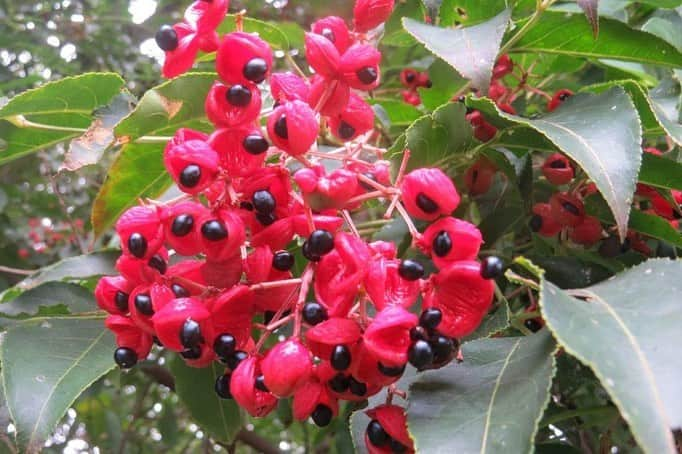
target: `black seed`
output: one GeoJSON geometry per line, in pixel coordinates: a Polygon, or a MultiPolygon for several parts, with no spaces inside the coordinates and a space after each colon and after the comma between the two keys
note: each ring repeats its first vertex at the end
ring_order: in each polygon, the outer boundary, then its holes
{"type": "Polygon", "coordinates": [[[414,281],[419,279],[424,276],[424,269],[422,265],[418,262],[414,260],[409,259],[405,259],[400,263],[398,271],[400,276],[404,279],[410,281],[414,281]]]}
{"type": "Polygon", "coordinates": [[[138,258],[143,258],[147,251],[147,241],[143,235],[139,233],[135,232],[130,235],[127,242],[128,248],[132,255],[138,258]]]}
{"type": "Polygon", "coordinates": [[[447,255],[451,251],[452,247],[452,241],[448,232],[446,231],[440,231],[434,239],[432,243],[432,248],[434,253],[439,257],[443,257],[447,255]]]}
{"type": "Polygon", "coordinates": [[[254,207],[253,206],[250,202],[246,201],[242,201],[241,203],[240,201],[240,208],[245,210],[252,211],[253,211],[254,207]]]}
{"type": "Polygon", "coordinates": [[[167,264],[163,257],[157,254],[156,254],[148,261],[148,265],[153,268],[157,270],[162,275],[166,273],[167,269],[167,264]]]}
{"type": "Polygon", "coordinates": [[[405,78],[406,82],[411,83],[415,80],[416,76],[416,74],[415,73],[410,71],[406,73],[405,78]]]}
{"type": "Polygon", "coordinates": [[[560,159],[557,159],[550,162],[549,167],[557,169],[563,169],[567,167],[565,161],[564,161],[560,159]]]}
{"type": "Polygon", "coordinates": [[[185,350],[181,352],[181,356],[186,359],[193,360],[198,359],[200,358],[202,353],[201,346],[197,345],[197,346],[185,350]]]}
{"type": "Polygon", "coordinates": [[[182,171],[179,178],[181,185],[187,188],[192,188],[198,185],[201,177],[201,168],[195,164],[191,164],[186,167],[182,171]]]}
{"type": "Polygon", "coordinates": [[[128,294],[121,291],[117,291],[114,298],[115,306],[122,312],[128,312],[129,299],[129,295],[128,294]]]}
{"type": "Polygon", "coordinates": [[[384,375],[390,377],[397,377],[402,375],[405,371],[406,365],[392,367],[386,366],[379,362],[378,367],[379,372],[384,375]]]}
{"type": "Polygon", "coordinates": [[[533,215],[530,220],[529,225],[529,226],[533,232],[537,232],[542,229],[543,222],[542,217],[538,215],[533,215]]]}
{"type": "Polygon", "coordinates": [[[501,276],[504,270],[504,264],[502,260],[498,257],[494,256],[490,256],[483,259],[481,264],[480,275],[485,279],[495,279],[501,276]]]}
{"type": "Polygon", "coordinates": [[[319,33],[330,41],[334,43],[336,39],[335,40],[335,36],[333,32],[330,28],[325,28],[319,33]]]}
{"type": "Polygon", "coordinates": [[[116,349],[114,353],[114,358],[115,362],[119,367],[124,369],[128,369],[132,367],[137,363],[138,359],[137,355],[133,349],[122,347],[116,349]]]}
{"type": "Polygon", "coordinates": [[[167,52],[177,50],[179,43],[177,34],[173,27],[169,25],[162,25],[155,35],[155,40],[159,48],[167,52]]]}
{"type": "Polygon", "coordinates": [[[420,326],[416,326],[410,329],[410,339],[413,341],[420,340],[424,340],[428,339],[428,335],[427,331],[424,327],[420,326]]]}
{"type": "Polygon", "coordinates": [[[269,390],[265,384],[264,381],[264,377],[263,375],[259,375],[255,380],[255,385],[254,383],[255,388],[263,392],[269,392],[269,390]]]}
{"type": "Polygon", "coordinates": [[[194,225],[194,219],[191,215],[187,214],[181,214],[174,219],[171,228],[171,232],[176,236],[180,237],[188,235],[191,232],[194,225]]]}
{"type": "Polygon", "coordinates": [[[244,66],[243,73],[244,77],[249,80],[255,83],[260,83],[264,81],[268,70],[268,64],[264,59],[260,58],[253,58],[244,66]]]}
{"type": "Polygon", "coordinates": [[[422,340],[418,340],[412,344],[408,352],[408,360],[415,368],[420,369],[432,363],[434,355],[431,347],[427,341],[422,340]]]}
{"type": "Polygon", "coordinates": [[[307,259],[310,261],[314,262],[318,262],[321,260],[321,256],[316,254],[313,254],[310,250],[310,245],[308,241],[305,241],[302,247],[302,255],[307,259]]]}
{"type": "Polygon", "coordinates": [[[228,237],[228,233],[223,223],[217,220],[211,220],[204,223],[201,228],[202,234],[207,240],[212,241],[220,241],[228,237]]]}
{"type": "Polygon", "coordinates": [[[366,85],[374,83],[378,77],[378,73],[376,68],[368,66],[357,71],[356,74],[358,78],[362,83],[366,85]]]}
{"type": "Polygon", "coordinates": [[[174,294],[177,298],[186,298],[190,296],[190,292],[185,288],[182,286],[178,284],[171,284],[171,289],[174,294]]]}
{"type": "Polygon", "coordinates": [[[372,420],[368,425],[366,430],[369,441],[376,447],[382,447],[386,445],[390,442],[391,438],[381,425],[377,420],[372,420]]]}
{"type": "Polygon", "coordinates": [[[330,424],[333,415],[332,410],[327,406],[319,403],[311,415],[311,416],[315,424],[319,427],[324,427],[330,424]]]}
{"type": "Polygon", "coordinates": [[[258,221],[258,222],[264,226],[268,226],[273,224],[277,219],[274,213],[265,214],[261,213],[257,213],[256,212],[255,217],[258,221]]]}
{"type": "Polygon", "coordinates": [[[314,231],[309,237],[307,241],[310,253],[316,255],[322,256],[332,251],[334,247],[334,238],[332,234],[328,231],[319,229],[314,231]]]}
{"type": "Polygon", "coordinates": [[[240,363],[244,360],[248,358],[248,354],[243,351],[237,351],[232,354],[226,357],[226,364],[231,370],[235,370],[240,363]]]}
{"type": "Polygon", "coordinates": [[[276,201],[271,193],[267,190],[261,190],[254,192],[252,198],[252,203],[255,210],[259,213],[266,215],[272,213],[275,209],[276,205],[276,201]]]}
{"type": "Polygon", "coordinates": [[[442,313],[439,309],[433,308],[428,308],[422,312],[419,321],[419,325],[423,327],[428,330],[433,330],[439,325],[442,320],[442,313]]]}
{"type": "Polygon", "coordinates": [[[274,129],[274,133],[282,139],[287,140],[288,138],[288,129],[286,115],[284,114],[275,122],[274,129]]]}
{"type": "Polygon", "coordinates": [[[395,454],[402,454],[407,452],[408,448],[404,445],[398,441],[394,439],[391,439],[390,444],[390,448],[392,453],[395,454]]]}
{"type": "Polygon", "coordinates": [[[316,302],[312,301],[305,304],[302,311],[303,320],[307,323],[311,325],[316,325],[324,321],[328,318],[326,309],[320,304],[316,302]]]}
{"type": "Polygon", "coordinates": [[[342,371],[346,370],[350,366],[351,362],[351,354],[349,349],[344,345],[338,345],[334,347],[330,360],[332,366],[335,370],[342,371]]]}
{"type": "Polygon", "coordinates": [[[569,93],[563,92],[565,93],[561,93],[558,98],[559,100],[564,101],[570,97],[571,95],[569,93]]]}
{"type": "Polygon", "coordinates": [[[343,393],[348,389],[350,385],[350,378],[342,373],[338,373],[338,374],[328,381],[328,385],[329,385],[331,389],[338,393],[343,393]]]}
{"type": "Polygon", "coordinates": [[[282,271],[289,271],[293,267],[295,263],[295,259],[294,255],[286,251],[281,251],[274,255],[272,264],[275,269],[282,271]]]}
{"type": "Polygon", "coordinates": [[[182,329],[180,333],[180,339],[181,343],[185,348],[190,349],[194,348],[200,345],[204,340],[201,331],[200,324],[193,320],[188,319],[184,324],[182,329]]]}
{"type": "Polygon", "coordinates": [[[426,213],[434,213],[438,211],[439,207],[437,203],[423,193],[418,193],[416,200],[416,204],[420,209],[426,213]]]}
{"type": "Polygon", "coordinates": [[[262,136],[257,134],[251,134],[246,137],[243,141],[243,146],[245,150],[249,153],[253,155],[257,155],[261,154],[265,152],[269,149],[269,144],[267,140],[262,136]]]}
{"type": "Polygon", "coordinates": [[[154,315],[154,309],[153,311],[152,301],[149,295],[145,294],[138,294],[135,298],[134,303],[136,308],[138,312],[146,316],[150,316],[154,315]]]}
{"type": "Polygon", "coordinates": [[[576,216],[580,216],[580,212],[578,208],[573,204],[569,202],[562,202],[562,205],[563,209],[576,216]]]}
{"type": "Polygon", "coordinates": [[[215,390],[218,396],[223,399],[232,399],[232,396],[230,390],[231,375],[222,375],[217,378],[215,385],[215,390]]]}
{"type": "Polygon", "coordinates": [[[338,128],[338,135],[341,139],[348,140],[349,140],[355,135],[356,131],[354,127],[344,121],[341,121],[338,128]]]}
{"type": "Polygon", "coordinates": [[[223,333],[216,338],[213,345],[213,348],[217,356],[221,358],[227,358],[231,356],[235,353],[236,347],[236,340],[233,336],[229,334],[223,333]]]}
{"type": "Polygon", "coordinates": [[[227,102],[236,107],[245,107],[249,105],[251,101],[252,97],[251,91],[246,87],[242,85],[237,84],[229,88],[226,93],[227,102]]]}
{"type": "Polygon", "coordinates": [[[434,354],[434,363],[438,364],[445,360],[449,358],[454,348],[454,344],[451,338],[441,335],[435,335],[429,342],[434,354]]]}
{"type": "Polygon", "coordinates": [[[535,332],[539,331],[542,327],[542,325],[538,320],[534,319],[528,319],[524,322],[524,326],[528,329],[533,332],[535,332]]]}
{"type": "Polygon", "coordinates": [[[358,381],[351,376],[349,380],[349,388],[352,394],[361,397],[366,395],[367,391],[367,385],[364,383],[358,381]]]}
{"type": "Polygon", "coordinates": [[[427,88],[432,88],[433,84],[431,80],[430,79],[426,81],[424,85],[426,89],[427,88]]]}

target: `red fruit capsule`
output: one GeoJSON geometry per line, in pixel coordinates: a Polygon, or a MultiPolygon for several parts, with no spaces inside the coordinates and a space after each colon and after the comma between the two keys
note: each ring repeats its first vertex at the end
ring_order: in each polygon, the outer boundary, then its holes
{"type": "Polygon", "coordinates": [[[408,356],[407,352],[411,342],[410,335],[410,330],[418,324],[418,317],[399,306],[389,306],[378,312],[363,334],[364,345],[383,365],[391,367],[407,364],[408,356]]]}
{"type": "Polygon", "coordinates": [[[301,342],[296,339],[290,339],[279,343],[270,350],[261,362],[261,370],[263,374],[266,387],[275,395],[279,397],[287,397],[292,395],[296,390],[309,381],[313,371],[313,365],[310,351],[301,342]]]}
{"type": "Polygon", "coordinates": [[[346,23],[342,18],[335,16],[328,16],[314,22],[311,27],[312,32],[322,36],[332,42],[340,54],[343,54],[352,43],[352,39],[346,23]]]}
{"type": "Polygon", "coordinates": [[[130,302],[129,306],[131,319],[141,328],[152,335],[156,333],[153,326],[152,317],[156,311],[162,308],[175,297],[171,289],[164,285],[156,283],[150,284],[146,284],[136,287],[130,295],[130,302]]]}
{"type": "Polygon", "coordinates": [[[552,217],[561,225],[574,227],[581,223],[585,215],[584,205],[577,197],[565,192],[560,192],[554,194],[550,199],[551,213],[552,217]]]}
{"type": "Polygon", "coordinates": [[[164,237],[163,226],[161,222],[161,217],[160,208],[153,206],[134,206],[123,213],[116,223],[116,230],[119,236],[123,253],[139,259],[149,259],[160,249],[164,242],[164,237]]]}
{"type": "Polygon", "coordinates": [[[270,413],[277,405],[278,399],[272,393],[263,391],[259,389],[255,386],[256,379],[261,375],[260,364],[260,358],[252,356],[240,362],[236,369],[232,373],[230,384],[230,392],[236,402],[252,416],[257,417],[263,417],[270,413]]]}
{"type": "MultiPolygon", "coordinates": [[[[273,281],[290,279],[292,276],[291,272],[279,270],[273,267],[273,260],[275,256],[268,245],[255,248],[253,252],[249,254],[245,261],[244,266],[248,282],[252,284],[268,281],[273,281]]],[[[256,310],[261,312],[270,311],[276,312],[283,306],[291,304],[297,296],[298,287],[295,283],[291,285],[264,289],[256,289],[254,292],[254,303],[256,310]]]]}
{"type": "Polygon", "coordinates": [[[132,256],[125,255],[121,255],[117,261],[115,266],[117,271],[127,280],[136,286],[142,284],[155,282],[161,278],[166,272],[168,257],[168,253],[166,249],[162,247],[149,259],[138,259],[132,256]]]}
{"type": "Polygon", "coordinates": [[[350,96],[350,87],[345,82],[335,79],[331,80],[319,75],[315,75],[312,79],[308,100],[308,104],[323,115],[328,116],[335,116],[341,114],[347,106],[350,96]]]}
{"type": "Polygon", "coordinates": [[[204,344],[215,337],[211,314],[202,301],[196,298],[178,298],[171,301],[153,315],[152,322],[156,335],[165,347],[176,352],[181,352],[204,344]]]}
{"type": "Polygon", "coordinates": [[[571,229],[570,234],[571,240],[576,243],[588,246],[592,245],[599,241],[602,237],[602,226],[600,222],[597,218],[590,216],[585,216],[581,223],[571,229]]]}
{"type": "Polygon", "coordinates": [[[182,74],[189,70],[193,65],[199,52],[200,44],[195,28],[188,23],[182,22],[169,27],[165,26],[157,33],[157,42],[165,51],[165,58],[162,73],[165,78],[172,78],[182,74]],[[170,44],[164,44],[164,36],[171,37],[170,44]]]}
{"type": "Polygon", "coordinates": [[[317,166],[314,168],[304,168],[297,171],[294,175],[294,180],[300,188],[305,201],[313,210],[318,211],[333,208],[339,209],[344,207],[349,199],[356,195],[358,191],[358,184],[356,174],[348,170],[341,168],[333,171],[327,175],[323,166],[317,166]]]}
{"type": "Polygon", "coordinates": [[[165,232],[165,236],[169,246],[181,255],[188,256],[193,256],[202,252],[202,245],[200,235],[200,227],[198,223],[199,219],[207,214],[207,209],[199,203],[191,201],[186,201],[177,203],[168,209],[164,216],[165,232]]]}
{"type": "Polygon", "coordinates": [[[431,88],[432,87],[432,83],[430,79],[429,74],[426,72],[420,72],[418,76],[416,84],[417,87],[427,88],[431,88]]]}
{"type": "Polygon", "coordinates": [[[327,78],[333,78],[338,74],[341,57],[333,42],[321,35],[313,33],[305,33],[305,51],[308,64],[314,69],[316,73],[327,78]]]}
{"type": "Polygon", "coordinates": [[[488,97],[494,101],[497,102],[507,94],[509,90],[503,84],[498,81],[494,80],[491,84],[488,93],[488,97]]]}
{"type": "Polygon", "coordinates": [[[483,241],[481,232],[476,226],[466,221],[451,217],[445,217],[430,225],[416,244],[425,254],[430,255],[435,265],[439,268],[447,267],[450,263],[463,260],[473,260],[477,257],[483,241]]]}
{"type": "Polygon", "coordinates": [[[293,398],[292,409],[293,417],[299,421],[303,421],[310,417],[320,406],[325,407],[331,411],[332,417],[338,416],[338,402],[336,398],[332,397],[327,387],[322,384],[317,378],[313,378],[297,389],[293,398]]]}
{"type": "Polygon", "coordinates": [[[486,159],[480,159],[468,168],[465,174],[465,185],[469,193],[473,196],[481,195],[487,192],[492,185],[497,169],[491,162],[486,159]]]}
{"type": "Polygon", "coordinates": [[[233,32],[226,35],[223,39],[218,50],[216,60],[216,69],[222,80],[228,84],[238,84],[247,85],[260,83],[269,77],[273,64],[273,55],[270,46],[258,36],[242,32],[233,32]]]}
{"type": "Polygon", "coordinates": [[[241,177],[253,174],[257,170],[261,168],[267,156],[267,151],[270,145],[258,127],[245,125],[238,128],[224,128],[216,130],[208,139],[208,143],[217,153],[222,170],[226,171],[231,177],[241,177]]]}
{"type": "Polygon", "coordinates": [[[97,303],[100,308],[111,314],[124,315],[129,312],[129,300],[130,294],[133,290],[134,286],[124,278],[120,276],[105,276],[99,280],[94,292],[97,303]]]}
{"type": "Polygon", "coordinates": [[[317,139],[319,124],[314,111],[306,103],[296,100],[278,106],[268,119],[267,127],[269,136],[274,145],[292,155],[296,156],[307,152],[317,139]]]}
{"type": "Polygon", "coordinates": [[[398,451],[411,454],[415,452],[415,448],[407,428],[407,418],[403,408],[395,405],[386,404],[367,410],[366,413],[372,420],[368,426],[365,435],[365,443],[370,454],[385,454],[397,451],[393,447],[393,443],[398,443],[403,446],[398,451]],[[387,441],[379,446],[374,443],[378,443],[386,436],[387,441]],[[383,431],[383,436],[379,434],[383,431]]]}
{"type": "MultiPolygon", "coordinates": [[[[244,348],[249,342],[251,331],[251,321],[254,311],[254,294],[247,285],[236,285],[229,290],[206,302],[207,306],[211,312],[216,335],[223,333],[228,333],[235,337],[237,341],[237,348],[244,348]]],[[[213,339],[207,340],[212,345],[213,339]]]]}
{"type": "Polygon", "coordinates": [[[361,338],[361,332],[360,327],[356,321],[346,318],[331,318],[316,325],[309,329],[305,334],[306,343],[312,353],[319,358],[330,358],[335,346],[339,345],[343,345],[350,348],[358,342],[361,338]]]}
{"type": "Polygon", "coordinates": [[[215,82],[209,92],[205,102],[205,108],[207,116],[212,123],[219,127],[232,127],[245,124],[251,124],[259,117],[262,104],[260,90],[256,87],[252,85],[247,85],[237,84],[229,86],[219,82],[215,82]]]}
{"type": "Polygon", "coordinates": [[[214,213],[205,213],[202,217],[198,219],[201,241],[203,246],[203,250],[208,259],[219,262],[233,257],[238,253],[240,246],[245,242],[245,230],[243,222],[236,212],[228,210],[220,210],[214,213]]]}
{"type": "Polygon", "coordinates": [[[439,168],[421,168],[412,171],[406,175],[401,184],[402,200],[408,213],[418,219],[432,221],[443,215],[450,215],[459,205],[460,197],[452,181],[439,168]]]}
{"type": "Polygon", "coordinates": [[[147,357],[153,344],[153,340],[152,336],[141,329],[128,317],[117,315],[109,315],[105,321],[105,325],[109,330],[113,332],[116,338],[116,343],[118,347],[127,348],[134,350],[139,361],[147,357]]]}
{"type": "Polygon", "coordinates": [[[367,32],[377,27],[388,19],[392,12],[394,7],[394,0],[357,0],[353,10],[353,22],[355,31],[363,33],[367,32]]]}
{"type": "MultiPolygon", "coordinates": [[[[416,301],[419,295],[420,286],[419,281],[409,281],[401,277],[399,273],[400,260],[396,259],[390,259],[383,256],[372,261],[369,267],[368,273],[364,281],[365,290],[375,307],[380,310],[390,306],[399,306],[405,308],[411,307],[416,301]]],[[[393,250],[393,257],[395,253],[393,250]]]]}
{"type": "Polygon", "coordinates": [[[299,100],[304,102],[308,100],[310,87],[308,82],[292,72],[282,72],[280,73],[273,73],[270,79],[271,93],[276,102],[282,103],[288,101],[299,100]]]}
{"type": "Polygon", "coordinates": [[[228,8],[229,0],[213,0],[209,1],[201,0],[196,0],[185,10],[184,17],[187,22],[193,24],[199,32],[204,32],[214,31],[220,24],[224,18],[228,8]]]}
{"type": "Polygon", "coordinates": [[[514,64],[508,54],[505,54],[500,56],[494,66],[493,71],[493,79],[500,79],[512,72],[514,64]]]}
{"type": "Polygon", "coordinates": [[[411,105],[417,106],[421,104],[421,99],[418,92],[409,90],[403,90],[401,93],[404,102],[411,105]]]}
{"type": "Polygon", "coordinates": [[[350,141],[365,133],[372,130],[374,126],[374,111],[371,106],[356,94],[351,94],[346,107],[340,115],[329,119],[329,124],[332,134],[344,141],[350,141]]]}
{"type": "Polygon", "coordinates": [[[380,81],[380,71],[379,64],[381,60],[381,53],[373,46],[361,44],[356,44],[352,46],[342,55],[339,69],[341,77],[351,88],[367,91],[371,90],[377,87],[380,81]]]}
{"type": "Polygon", "coordinates": [[[564,101],[574,94],[571,90],[565,89],[557,91],[547,105],[547,111],[551,112],[558,108],[564,101]]]}
{"type": "Polygon", "coordinates": [[[218,155],[206,141],[203,134],[181,128],[176,133],[173,139],[168,142],[164,151],[164,164],[168,172],[181,190],[189,194],[197,194],[207,188],[214,182],[218,172],[218,155]]]}
{"type": "Polygon", "coordinates": [[[417,86],[418,81],[419,73],[418,71],[412,68],[406,68],[401,71],[400,76],[400,80],[402,85],[410,89],[414,90],[417,86]]]}
{"type": "Polygon", "coordinates": [[[549,203],[537,203],[532,207],[533,216],[532,216],[529,224],[531,229],[541,235],[547,237],[552,237],[558,234],[562,230],[562,225],[557,222],[552,215],[552,209],[549,203]]]}
{"type": "Polygon", "coordinates": [[[570,183],[573,180],[575,173],[570,161],[567,157],[560,153],[554,153],[546,159],[542,167],[542,172],[545,177],[551,184],[558,185],[562,185],[570,183]]]}

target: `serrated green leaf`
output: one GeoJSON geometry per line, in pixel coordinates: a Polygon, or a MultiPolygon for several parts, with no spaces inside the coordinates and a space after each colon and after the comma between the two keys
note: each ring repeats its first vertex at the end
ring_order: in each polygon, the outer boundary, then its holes
{"type": "MultiPolygon", "coordinates": [[[[48,282],[29,290],[6,302],[0,303],[0,318],[23,319],[44,316],[67,315],[83,312],[89,312],[97,310],[93,294],[85,288],[75,284],[60,282],[48,282]]],[[[0,327],[12,322],[8,320],[0,320],[0,327]]]]}
{"type": "Polygon", "coordinates": [[[671,189],[682,190],[682,163],[677,162],[667,158],[644,152],[643,157],[642,167],[638,178],[640,182],[652,186],[667,189],[671,189]]]}
{"type": "Polygon", "coordinates": [[[680,83],[671,79],[665,79],[660,85],[649,92],[649,96],[652,108],[655,115],[661,125],[674,142],[682,146],[682,125],[680,122],[680,103],[682,92],[680,83]]]}
{"type": "MultiPolygon", "coordinates": [[[[286,34],[279,28],[277,24],[263,21],[254,18],[246,17],[241,18],[243,32],[251,33],[257,33],[262,39],[270,44],[274,49],[279,50],[288,51],[291,47],[286,34]]],[[[218,32],[222,34],[232,32],[237,30],[236,23],[237,16],[233,14],[228,14],[219,27],[218,32]]],[[[290,29],[293,23],[289,22],[290,29]]],[[[300,34],[305,33],[301,30],[300,34]]]]}

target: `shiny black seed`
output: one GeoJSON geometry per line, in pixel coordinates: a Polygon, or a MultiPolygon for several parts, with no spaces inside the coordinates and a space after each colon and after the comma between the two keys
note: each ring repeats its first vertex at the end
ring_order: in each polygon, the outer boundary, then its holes
{"type": "Polygon", "coordinates": [[[324,427],[330,424],[333,415],[332,410],[327,406],[319,403],[311,415],[311,416],[315,424],[319,427],[324,427]]]}
{"type": "Polygon", "coordinates": [[[420,209],[426,213],[434,213],[438,211],[439,207],[437,203],[423,193],[418,193],[416,200],[416,204],[420,209]]]}
{"type": "Polygon", "coordinates": [[[260,58],[253,58],[244,66],[243,73],[244,77],[249,80],[255,83],[260,83],[264,81],[267,74],[268,68],[268,64],[264,59],[260,58]]]}
{"type": "Polygon", "coordinates": [[[347,140],[349,140],[355,135],[356,131],[354,127],[344,121],[340,121],[342,122],[339,124],[338,132],[338,136],[342,139],[347,140]]]}
{"type": "Polygon", "coordinates": [[[237,351],[232,354],[226,357],[226,364],[231,370],[235,370],[238,365],[244,360],[248,358],[248,354],[243,351],[237,351]]]}
{"type": "Polygon", "coordinates": [[[320,304],[316,302],[312,301],[305,304],[302,311],[303,320],[307,323],[311,325],[316,325],[328,319],[327,310],[320,304]]]}
{"type": "Polygon", "coordinates": [[[454,344],[452,340],[446,336],[440,335],[435,335],[429,342],[434,354],[434,362],[437,364],[449,358],[454,348],[454,344]]]}
{"type": "Polygon", "coordinates": [[[406,73],[405,78],[406,82],[411,83],[416,79],[416,75],[415,73],[410,71],[406,73]]]}
{"type": "Polygon", "coordinates": [[[529,225],[529,226],[533,232],[537,232],[542,228],[543,222],[542,217],[538,215],[533,215],[530,220],[529,225]]]}
{"type": "Polygon", "coordinates": [[[241,203],[240,201],[240,208],[245,210],[252,211],[253,211],[254,207],[253,206],[250,202],[246,201],[242,201],[241,203]]]}
{"type": "Polygon", "coordinates": [[[498,257],[494,256],[490,256],[483,259],[481,264],[480,275],[485,279],[495,279],[501,276],[504,270],[504,264],[502,260],[498,257]]]}
{"type": "Polygon", "coordinates": [[[381,425],[377,420],[372,420],[368,425],[366,430],[369,441],[376,447],[382,447],[390,443],[391,438],[381,425]]]}
{"type": "Polygon", "coordinates": [[[349,349],[344,345],[338,345],[334,347],[330,360],[332,366],[335,370],[342,371],[347,370],[351,363],[351,353],[349,349]]]}
{"type": "Polygon", "coordinates": [[[201,169],[198,165],[191,164],[186,167],[182,171],[180,175],[180,181],[181,185],[187,188],[192,188],[198,185],[201,178],[201,169]]]}
{"type": "Polygon", "coordinates": [[[190,296],[190,292],[185,288],[182,286],[178,284],[171,284],[171,289],[174,295],[178,298],[186,298],[190,296]]]}
{"type": "Polygon", "coordinates": [[[236,107],[245,107],[249,105],[251,101],[252,97],[251,91],[246,87],[242,85],[237,84],[229,88],[226,93],[227,102],[236,107]]]}
{"type": "Polygon", "coordinates": [[[419,340],[414,342],[408,351],[408,360],[415,368],[420,369],[432,363],[434,356],[433,351],[431,347],[427,341],[419,340]]]}
{"type": "Polygon", "coordinates": [[[416,326],[410,329],[410,339],[413,341],[420,340],[424,340],[428,339],[428,333],[426,329],[424,327],[420,326],[416,326]]]}
{"type": "Polygon", "coordinates": [[[193,320],[188,319],[184,324],[180,333],[180,340],[182,345],[187,349],[191,349],[200,345],[204,340],[201,331],[200,324],[193,320]]]}
{"type": "Polygon", "coordinates": [[[542,327],[542,325],[538,320],[534,319],[528,319],[524,322],[524,326],[528,329],[533,332],[535,332],[539,331],[542,327]]]}
{"type": "Polygon", "coordinates": [[[405,371],[406,365],[392,367],[386,366],[379,362],[378,367],[379,372],[384,375],[390,377],[397,377],[402,375],[405,371]]]}
{"type": "Polygon", "coordinates": [[[448,232],[446,231],[442,231],[437,234],[432,243],[432,248],[434,253],[439,257],[443,257],[447,255],[451,251],[452,247],[452,241],[448,232]]]}
{"type": "Polygon", "coordinates": [[[201,346],[197,345],[197,346],[185,350],[180,353],[183,358],[192,360],[200,358],[202,353],[201,346]]]}
{"type": "Polygon", "coordinates": [[[335,42],[335,36],[333,32],[330,28],[324,28],[321,32],[320,34],[332,42],[335,42]]]}
{"type": "Polygon", "coordinates": [[[232,396],[230,390],[231,375],[222,375],[217,378],[215,385],[215,390],[218,396],[223,399],[232,399],[232,396]]]}
{"type": "Polygon", "coordinates": [[[349,388],[350,384],[350,378],[342,373],[337,373],[333,378],[328,381],[328,383],[331,389],[338,393],[344,393],[349,388]]]}
{"type": "Polygon", "coordinates": [[[557,169],[562,169],[566,168],[566,162],[560,159],[557,159],[550,162],[549,167],[557,169]]]}
{"type": "Polygon", "coordinates": [[[314,231],[309,237],[307,241],[309,245],[309,252],[315,255],[322,256],[332,251],[334,247],[334,238],[332,234],[328,231],[319,229],[314,231]]]}
{"type": "Polygon", "coordinates": [[[163,257],[157,254],[156,254],[149,260],[148,265],[153,268],[157,270],[162,275],[166,273],[167,269],[167,264],[163,257]]]}
{"type": "Polygon", "coordinates": [[[266,190],[260,190],[255,192],[252,197],[252,203],[255,210],[259,213],[264,214],[268,214],[272,213],[275,209],[276,205],[276,200],[270,192],[266,190]]]}
{"type": "Polygon", "coordinates": [[[255,216],[259,223],[263,225],[264,226],[268,226],[273,224],[277,219],[274,213],[262,214],[264,213],[256,213],[255,216]]]}
{"type": "Polygon", "coordinates": [[[368,66],[357,71],[356,74],[358,78],[362,83],[366,85],[374,83],[378,77],[378,73],[376,68],[368,66]]]}
{"type": "Polygon", "coordinates": [[[171,232],[176,236],[180,237],[188,235],[191,232],[194,225],[194,219],[192,215],[186,214],[181,214],[174,219],[171,226],[171,232]]]}
{"type": "Polygon", "coordinates": [[[143,294],[138,294],[135,298],[134,303],[137,311],[146,316],[153,316],[154,312],[151,299],[149,295],[143,294]]]}
{"type": "Polygon", "coordinates": [[[221,358],[227,358],[231,356],[235,353],[236,349],[236,340],[233,336],[229,334],[223,333],[216,338],[213,345],[213,348],[217,356],[221,358]]]}
{"type": "Polygon", "coordinates": [[[404,445],[398,441],[394,439],[391,439],[390,444],[390,448],[392,453],[395,454],[402,454],[407,452],[408,448],[404,445]]]}
{"type": "Polygon", "coordinates": [[[274,133],[282,139],[287,140],[288,138],[288,129],[286,115],[284,114],[275,122],[274,129],[274,133]]]}
{"type": "Polygon", "coordinates": [[[564,101],[570,97],[572,95],[568,94],[570,93],[564,92],[560,94],[558,98],[559,100],[564,101]]]}
{"type": "Polygon", "coordinates": [[[414,281],[419,279],[424,276],[424,269],[422,265],[418,262],[414,260],[409,259],[405,259],[400,263],[398,271],[400,276],[404,279],[410,281],[414,281]]]}
{"type": "Polygon", "coordinates": [[[155,40],[159,48],[166,52],[176,50],[179,44],[177,34],[173,27],[169,25],[162,25],[155,35],[155,40]]]}
{"type": "Polygon", "coordinates": [[[260,376],[256,377],[254,386],[257,389],[264,392],[269,392],[269,390],[265,384],[264,381],[264,376],[262,375],[258,375],[260,376]]]}
{"type": "Polygon", "coordinates": [[[580,216],[580,212],[578,208],[573,204],[569,202],[562,202],[562,205],[563,209],[576,216],[580,216]]]}
{"type": "Polygon", "coordinates": [[[135,232],[130,235],[127,242],[128,248],[132,255],[138,258],[143,258],[147,251],[147,241],[143,235],[139,233],[135,232]]]}
{"type": "Polygon", "coordinates": [[[128,312],[129,296],[128,294],[121,291],[117,291],[115,295],[114,301],[117,308],[122,312],[128,312]]]}
{"type": "Polygon", "coordinates": [[[434,308],[430,308],[423,311],[420,317],[419,321],[419,325],[423,327],[428,330],[433,330],[439,325],[442,320],[442,312],[438,309],[434,308]]]}
{"type": "Polygon", "coordinates": [[[272,264],[275,269],[282,271],[289,271],[293,267],[295,263],[295,259],[294,255],[289,252],[285,251],[281,251],[274,255],[272,264]]]}
{"type": "Polygon", "coordinates": [[[137,363],[138,359],[137,355],[133,349],[122,347],[116,349],[114,353],[114,358],[115,362],[119,367],[124,369],[128,369],[132,367],[137,363]]]}
{"type": "Polygon", "coordinates": [[[243,141],[243,146],[245,150],[249,153],[253,155],[257,155],[261,154],[265,152],[269,149],[269,144],[267,140],[262,136],[257,134],[251,134],[246,137],[243,141]]]}
{"type": "Polygon", "coordinates": [[[310,250],[310,245],[308,241],[305,241],[302,247],[302,255],[307,259],[310,261],[314,262],[318,262],[321,260],[321,256],[316,254],[313,254],[310,250]]]}
{"type": "Polygon", "coordinates": [[[220,241],[228,237],[228,233],[223,223],[217,220],[211,220],[204,223],[201,228],[202,234],[207,240],[212,241],[220,241]]]}
{"type": "Polygon", "coordinates": [[[358,381],[351,376],[349,380],[349,388],[352,394],[353,394],[360,397],[365,396],[367,392],[367,385],[364,383],[358,381]]]}

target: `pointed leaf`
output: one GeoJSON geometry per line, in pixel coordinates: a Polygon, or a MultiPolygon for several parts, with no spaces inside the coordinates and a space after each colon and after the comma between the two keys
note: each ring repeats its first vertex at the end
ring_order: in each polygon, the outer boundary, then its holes
{"type": "Polygon", "coordinates": [[[593,33],[595,38],[597,38],[599,33],[599,21],[598,6],[599,0],[577,0],[577,2],[580,7],[584,12],[592,28],[593,33]]]}
{"type": "Polygon", "coordinates": [[[681,92],[680,83],[670,79],[662,81],[660,85],[649,92],[649,96],[654,113],[659,122],[666,132],[673,140],[677,144],[682,146],[682,125],[680,121],[680,112],[679,108],[681,96],[681,92]]]}
{"type": "MultiPolygon", "coordinates": [[[[76,284],[61,282],[48,282],[29,290],[6,302],[0,303],[0,318],[23,319],[41,316],[68,315],[83,312],[98,311],[92,291],[76,284]]],[[[9,320],[0,320],[0,327],[12,322],[9,320]]]]}

